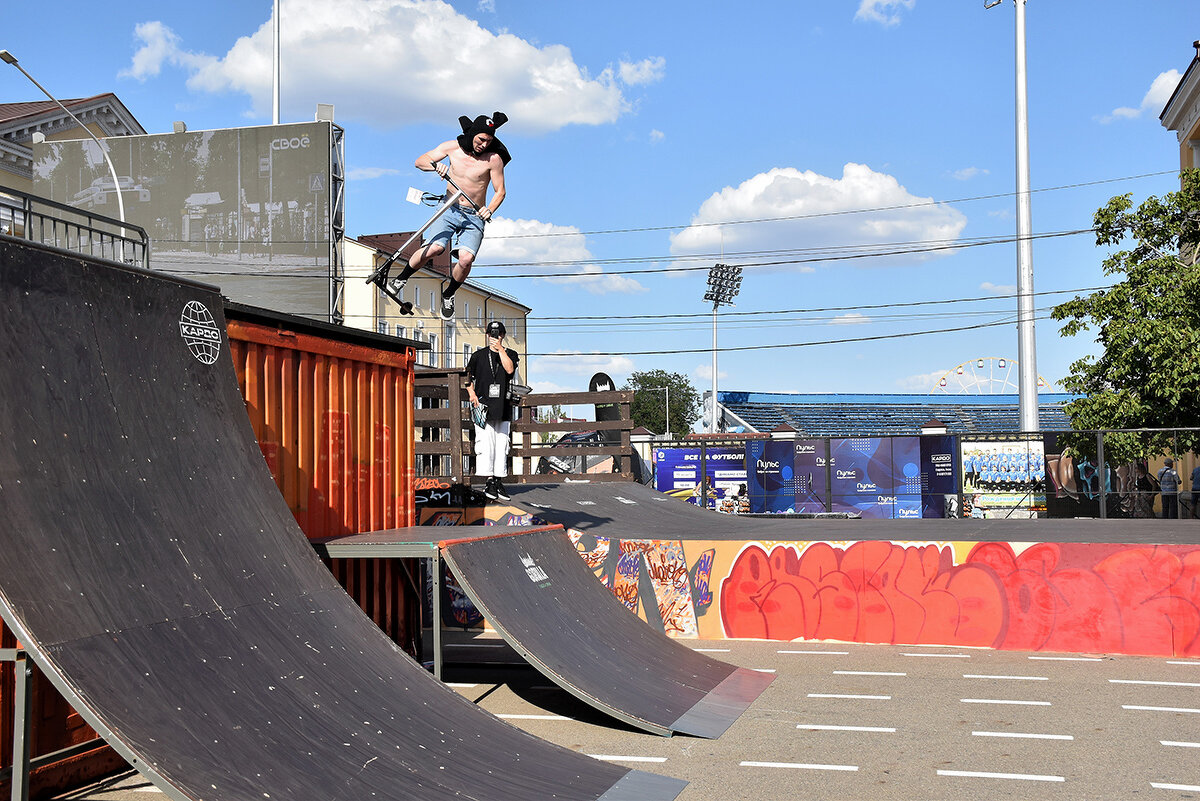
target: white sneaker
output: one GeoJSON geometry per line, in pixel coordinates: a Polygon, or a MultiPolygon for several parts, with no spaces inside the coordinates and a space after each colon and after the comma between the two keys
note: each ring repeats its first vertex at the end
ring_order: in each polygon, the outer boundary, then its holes
{"type": "Polygon", "coordinates": [[[450,320],[454,317],[455,307],[453,296],[442,296],[441,301],[440,316],[445,320],[450,320]]]}

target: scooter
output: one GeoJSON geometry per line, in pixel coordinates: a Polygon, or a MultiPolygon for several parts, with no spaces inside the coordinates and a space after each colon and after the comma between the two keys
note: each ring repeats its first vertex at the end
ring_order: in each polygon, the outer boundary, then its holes
{"type": "MultiPolygon", "coordinates": [[[[390,268],[396,261],[401,261],[403,252],[420,239],[426,230],[450,208],[464,197],[478,214],[479,208],[455,183],[448,174],[443,179],[455,190],[439,204],[432,216],[381,265],[367,277],[366,282],[376,284],[382,292],[399,304],[401,314],[412,315],[412,303],[402,301],[398,295],[392,291],[388,284],[390,268]]],[[[417,202],[421,202],[421,194],[415,190],[410,190],[408,199],[417,202]]]]}

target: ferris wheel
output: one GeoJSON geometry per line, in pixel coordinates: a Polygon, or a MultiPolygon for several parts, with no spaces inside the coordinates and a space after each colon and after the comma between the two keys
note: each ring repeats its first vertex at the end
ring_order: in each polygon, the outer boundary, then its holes
{"type": "MultiPolygon", "coordinates": [[[[1017,360],[1000,357],[985,357],[960,364],[944,373],[929,394],[1015,394],[1019,392],[1019,365],[1017,360]]],[[[1052,391],[1054,386],[1039,375],[1037,379],[1038,391],[1052,391]]]]}

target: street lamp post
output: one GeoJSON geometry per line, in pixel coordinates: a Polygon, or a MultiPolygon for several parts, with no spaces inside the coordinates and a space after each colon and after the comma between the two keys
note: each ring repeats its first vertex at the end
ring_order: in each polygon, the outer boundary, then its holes
{"type": "MultiPolygon", "coordinates": [[[[1017,264],[1019,395],[1019,419],[1022,432],[1036,432],[1040,430],[1038,411],[1038,397],[1032,256],[1032,237],[1026,64],[1025,0],[1014,0],[1016,8],[1016,113],[1017,243],[1017,264]]],[[[984,0],[985,9],[1000,5],[1001,0],[984,0]]]]}
{"type": "MultiPolygon", "coordinates": [[[[117,196],[120,221],[126,222],[124,203],[119,180],[117,172],[108,154],[108,149],[67,107],[51,94],[18,63],[18,59],[6,50],[0,50],[0,60],[17,68],[40,90],[51,100],[55,103],[96,143],[109,169],[117,196]]],[[[122,238],[125,234],[124,229],[122,229],[122,238]]]]}
{"type": "Polygon", "coordinates": [[[710,270],[708,278],[708,290],[704,296],[704,300],[713,302],[712,370],[712,389],[711,400],[712,404],[709,433],[717,433],[717,388],[718,384],[717,339],[717,315],[720,305],[733,305],[732,300],[739,292],[742,279],[742,268],[738,266],[730,266],[716,263],[710,270]]]}

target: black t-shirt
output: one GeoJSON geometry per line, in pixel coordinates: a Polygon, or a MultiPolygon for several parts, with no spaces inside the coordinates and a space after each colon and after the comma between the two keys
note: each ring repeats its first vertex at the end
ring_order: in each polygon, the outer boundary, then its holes
{"type": "MultiPolygon", "coordinates": [[[[474,352],[467,363],[467,381],[473,385],[476,395],[488,410],[487,418],[489,423],[513,420],[513,405],[508,399],[509,387],[514,377],[506,371],[497,354],[485,347],[474,352]],[[491,385],[498,385],[498,392],[494,395],[490,390],[491,385]]],[[[509,347],[506,351],[514,366],[514,374],[520,359],[516,352],[509,347]]]]}

